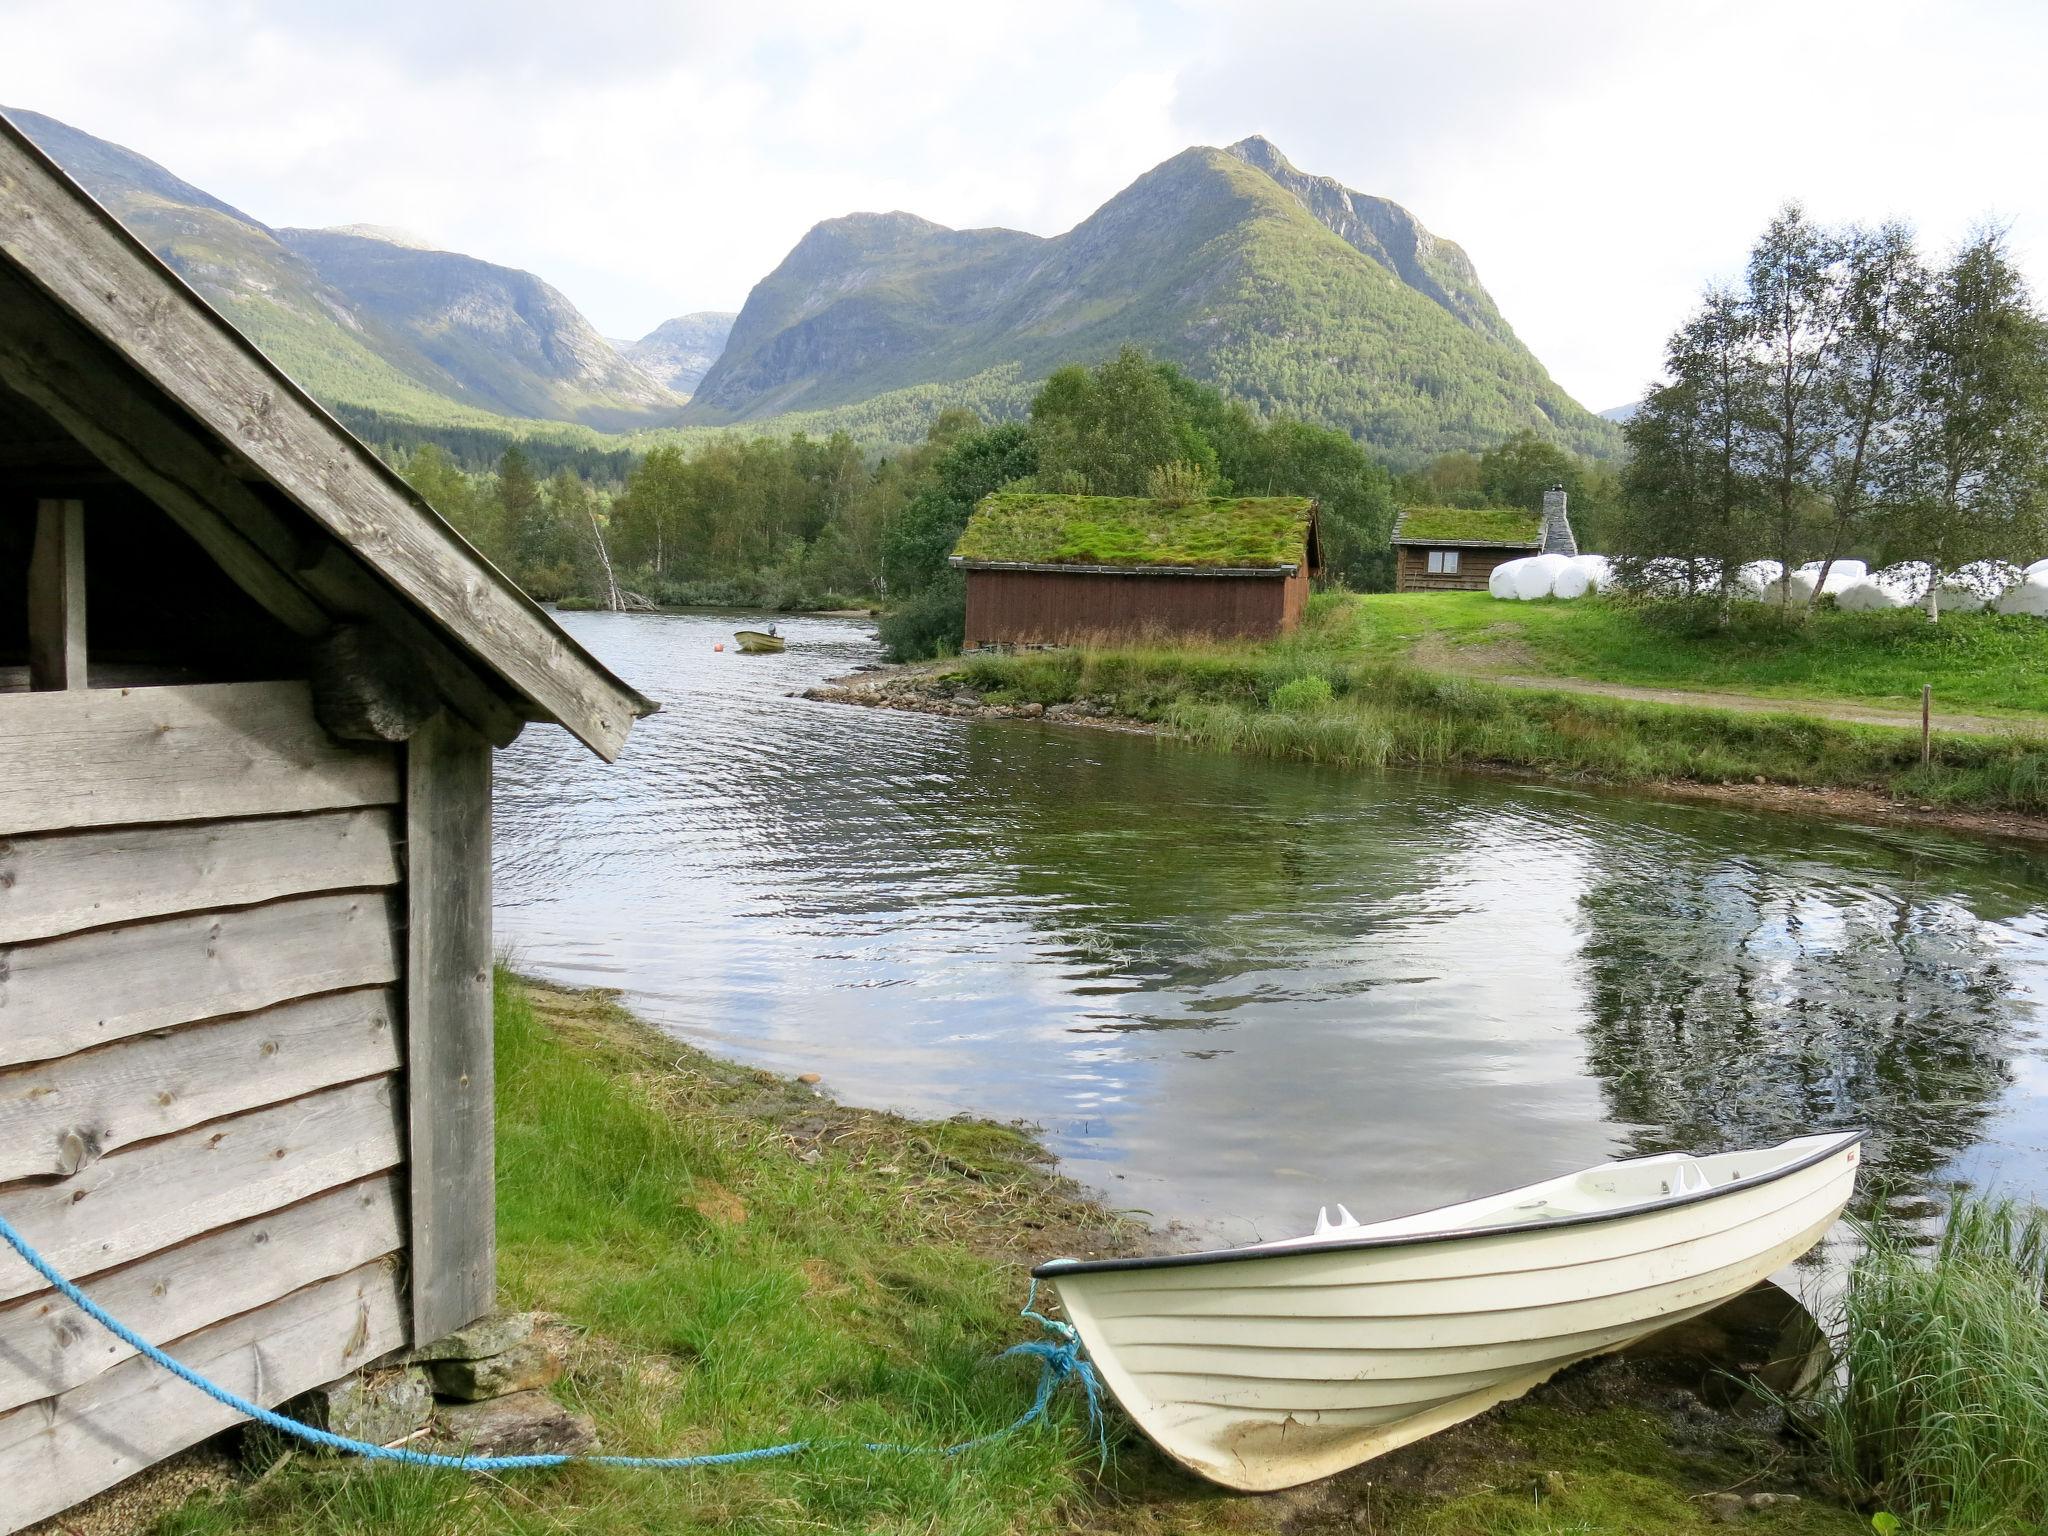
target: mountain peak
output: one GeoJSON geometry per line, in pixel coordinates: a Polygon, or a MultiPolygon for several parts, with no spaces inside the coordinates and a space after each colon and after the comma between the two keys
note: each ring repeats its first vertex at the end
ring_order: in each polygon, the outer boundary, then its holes
{"type": "Polygon", "coordinates": [[[1294,172],[1294,167],[1277,145],[1263,135],[1253,134],[1225,147],[1225,152],[1270,174],[1276,172],[1294,172]]]}
{"type": "Polygon", "coordinates": [[[319,233],[347,236],[373,240],[402,248],[419,251],[436,251],[444,248],[421,236],[401,228],[371,223],[350,223],[324,227],[319,233]]]}
{"type": "Polygon", "coordinates": [[[684,421],[714,426],[895,398],[892,408],[913,412],[945,390],[1004,410],[1020,407],[1030,384],[1064,363],[1095,360],[1131,343],[1220,383],[1261,409],[1292,412],[1352,432],[1405,459],[1453,447],[1479,447],[1522,427],[1556,434],[1573,445],[1610,443],[1613,431],[1570,400],[1514,336],[1458,246],[1436,238],[1401,206],[1299,171],[1269,139],[1255,134],[1225,148],[1193,145],[1144,173],[1070,230],[1048,237],[997,229],[954,230],[903,212],[850,215],[815,225],[749,296],[722,352],[696,389],[684,421]]]}

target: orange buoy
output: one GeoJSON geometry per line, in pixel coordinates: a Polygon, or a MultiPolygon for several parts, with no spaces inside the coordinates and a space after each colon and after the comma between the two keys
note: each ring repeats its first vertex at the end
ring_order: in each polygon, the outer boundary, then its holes
{"type": "Polygon", "coordinates": [[[717,652],[722,653],[725,647],[722,642],[714,644],[714,651],[717,652]]]}

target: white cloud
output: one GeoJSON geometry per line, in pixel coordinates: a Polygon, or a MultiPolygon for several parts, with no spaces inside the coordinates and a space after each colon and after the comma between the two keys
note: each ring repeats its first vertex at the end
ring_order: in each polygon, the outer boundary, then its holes
{"type": "Polygon", "coordinates": [[[735,306],[814,221],[859,208],[905,208],[952,225],[1004,224],[1054,234],[1183,145],[1267,132],[1301,167],[1398,200],[1468,250],[1511,321],[1567,387],[1595,408],[1632,397],[1655,367],[1662,337],[1706,279],[1729,272],[1776,203],[1796,194],[1825,217],[1906,215],[1940,243],[1987,214],[2010,221],[2022,256],[2038,274],[2048,253],[2048,194],[2033,164],[2048,118],[2032,76],[2048,52],[2048,12],[2032,5],[1901,0],[1739,0],[1717,5],[1647,5],[1608,0],[1539,9],[1515,0],[1389,0],[1343,7],[1298,0],[1105,0],[879,5],[590,0],[572,11],[538,1],[262,5],[258,0],[0,0],[0,101],[42,110],[136,149],[272,224],[375,221],[417,230],[452,248],[537,271],[565,289],[608,334],[635,335],[683,309],[735,306]]]}

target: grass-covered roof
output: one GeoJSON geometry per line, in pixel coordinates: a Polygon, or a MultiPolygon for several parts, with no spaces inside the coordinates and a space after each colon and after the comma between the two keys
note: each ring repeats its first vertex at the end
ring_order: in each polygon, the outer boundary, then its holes
{"type": "Polygon", "coordinates": [[[954,549],[954,557],[966,563],[1253,568],[1295,566],[1306,560],[1314,502],[1304,497],[1209,498],[1180,503],[1140,498],[1009,492],[989,495],[976,506],[954,549]]]}
{"type": "Polygon", "coordinates": [[[1508,546],[1540,546],[1543,535],[1543,517],[1540,511],[1505,508],[1408,507],[1401,511],[1392,534],[1396,543],[1463,543],[1508,546]]]}

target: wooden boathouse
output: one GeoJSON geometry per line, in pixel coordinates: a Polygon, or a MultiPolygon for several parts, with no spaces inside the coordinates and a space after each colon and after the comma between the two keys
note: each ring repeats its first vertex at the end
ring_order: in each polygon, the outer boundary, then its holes
{"type": "Polygon", "coordinates": [[[1306,498],[1215,498],[1181,501],[1010,492],[987,496],[973,510],[950,561],[966,578],[965,646],[1062,644],[1154,634],[1164,637],[1255,638],[1277,635],[1300,624],[1319,557],[1315,502],[1306,498]]]}
{"type": "Polygon", "coordinates": [[[1508,561],[1542,553],[1576,555],[1579,551],[1568,520],[1565,489],[1559,484],[1545,493],[1542,509],[1416,506],[1401,509],[1392,532],[1396,591],[1486,591],[1493,569],[1508,561]]]}
{"type": "MultiPolygon", "coordinates": [[[[115,1315],[234,1391],[272,1405],[475,1319],[494,1305],[490,846],[491,757],[530,721],[558,722],[608,760],[652,704],[606,671],[21,135],[0,118],[0,1215],[115,1315]]],[[[137,1356],[52,1294],[31,1270],[0,1248],[0,1532],[34,1523],[227,1426],[235,1416],[137,1356]]]]}

